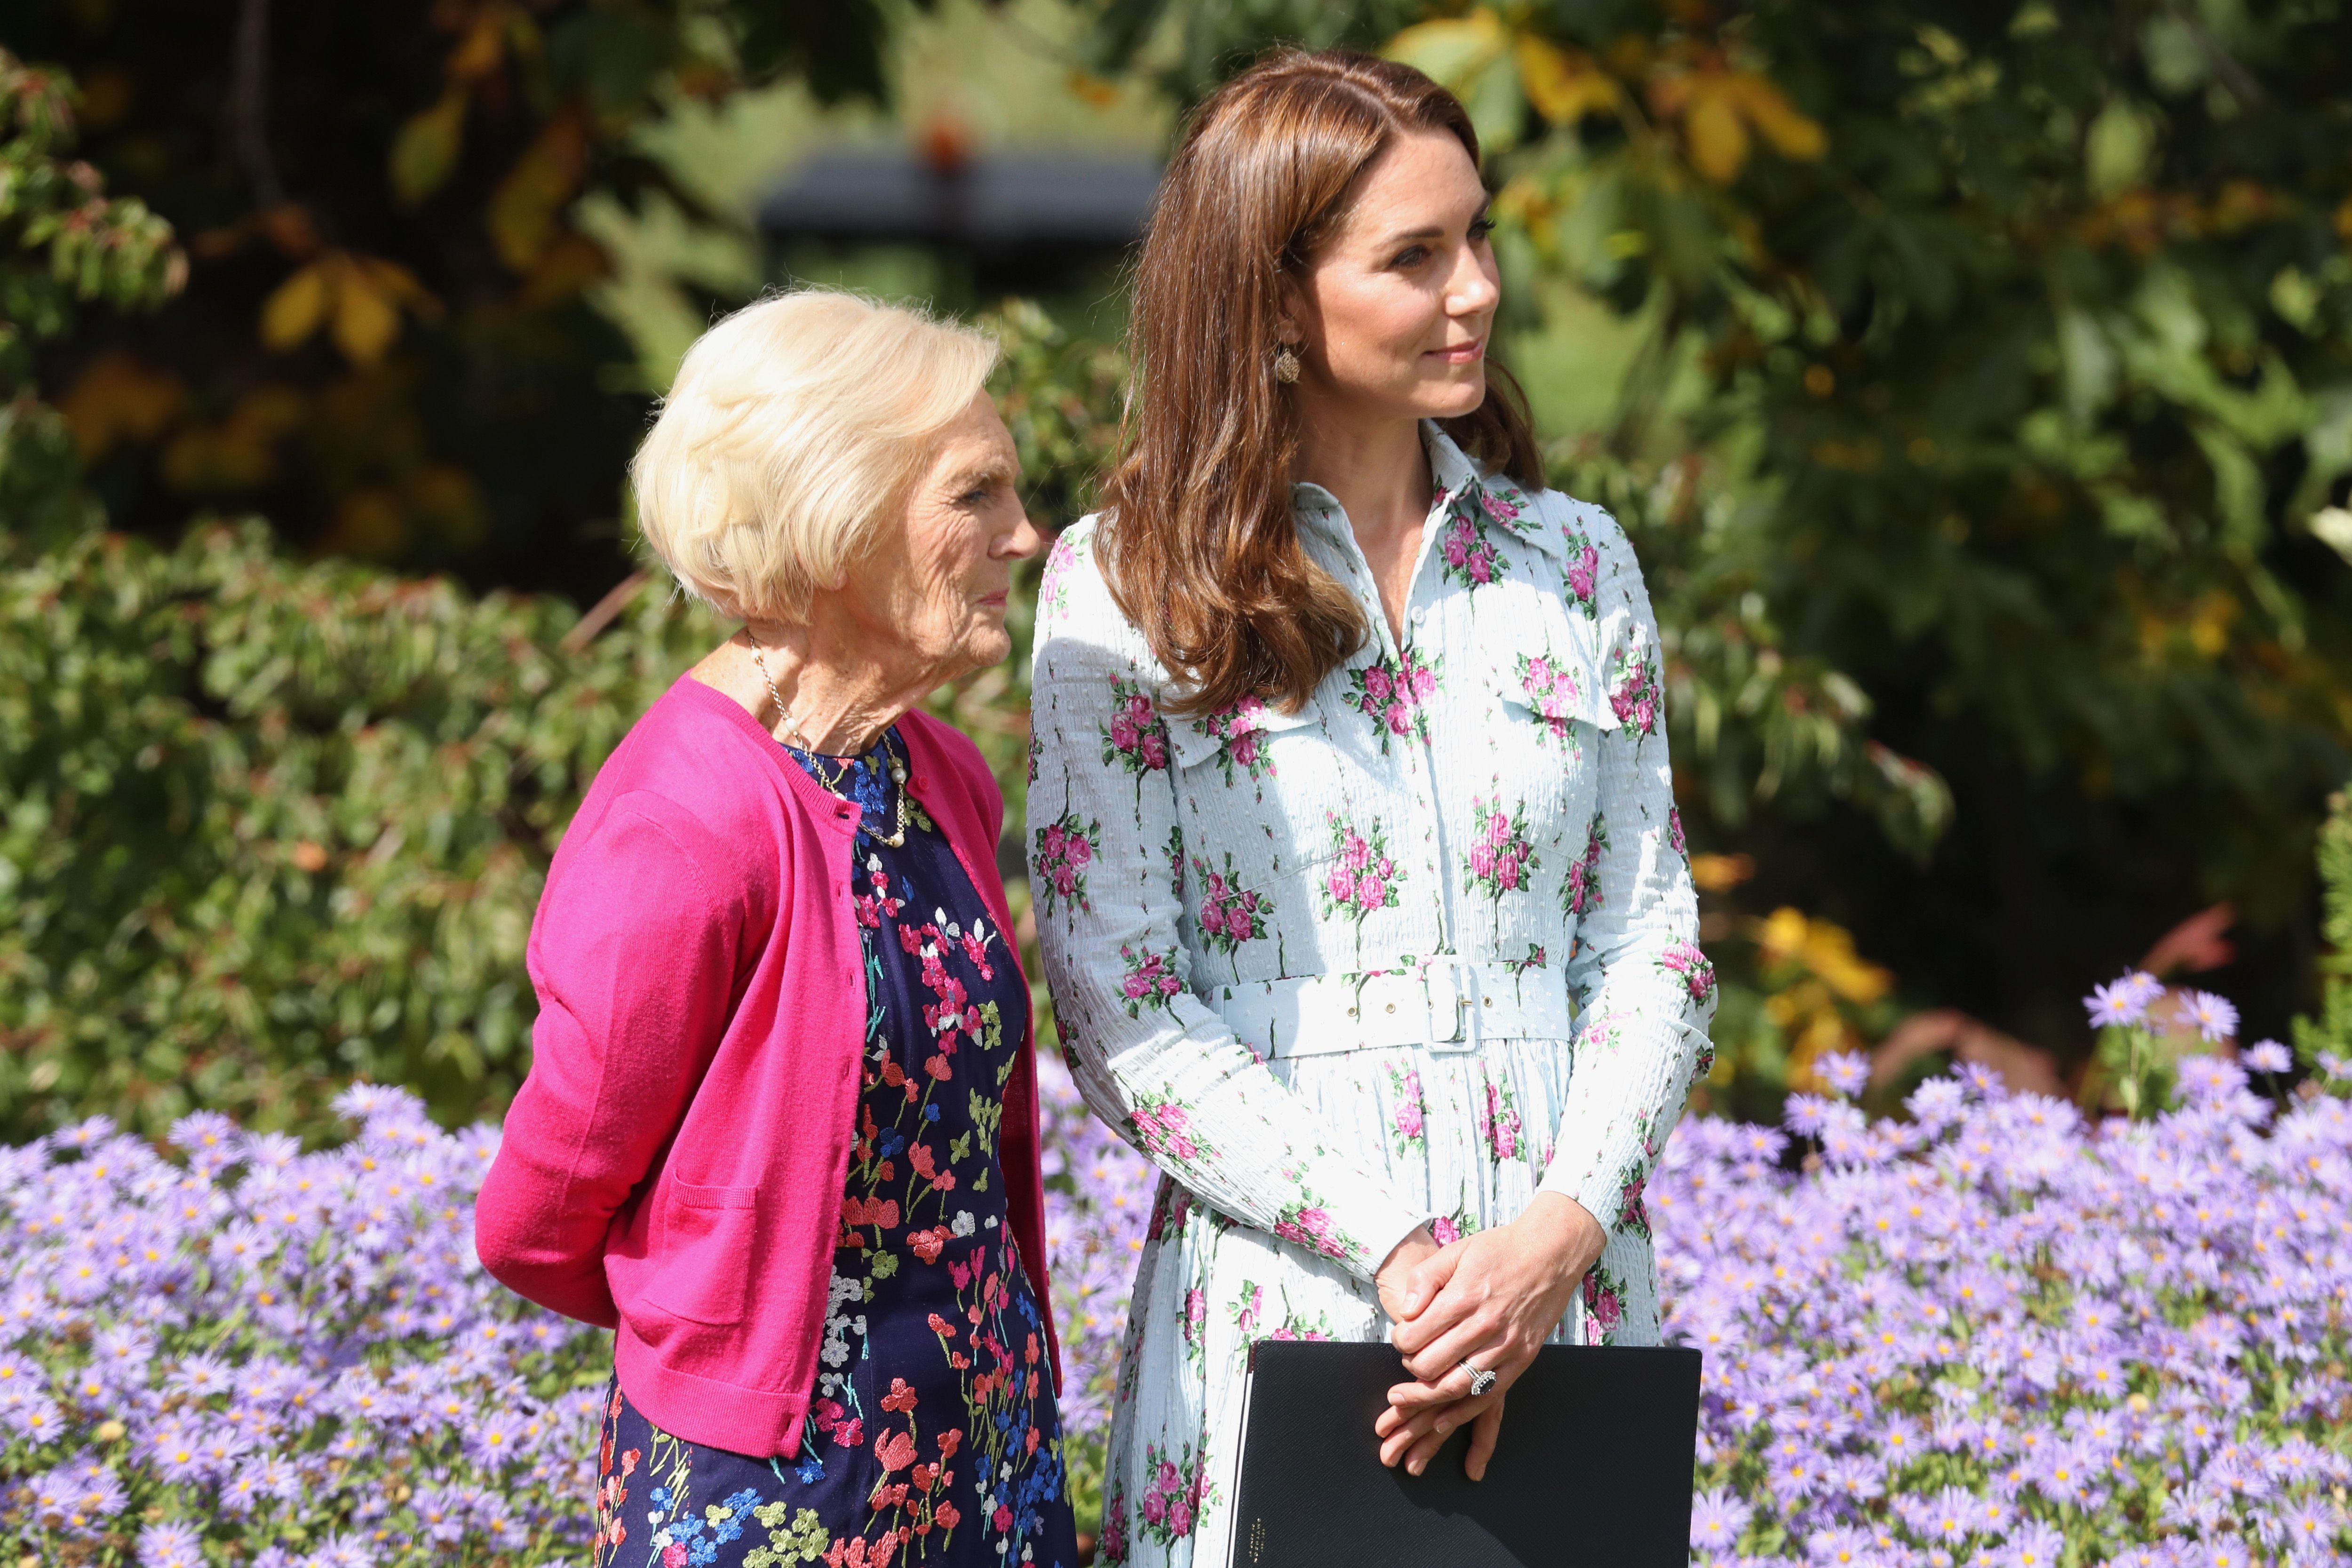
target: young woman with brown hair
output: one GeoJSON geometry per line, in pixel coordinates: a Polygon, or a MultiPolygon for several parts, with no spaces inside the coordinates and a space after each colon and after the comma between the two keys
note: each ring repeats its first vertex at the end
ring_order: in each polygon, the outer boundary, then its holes
{"type": "Polygon", "coordinates": [[[1247,1346],[1261,1337],[1394,1338],[1412,1373],[1379,1422],[1385,1460],[1420,1470],[1453,1428],[1473,1425],[1468,1469],[1483,1474],[1507,1389],[1546,1340],[1654,1342],[1659,1316],[1642,1188],[1705,1056],[1713,1001],[1660,722],[1658,635],[1632,550],[1606,512],[1549,490],[1516,387],[1487,354],[1499,292],[1474,131],[1454,98],[1410,68],[1352,54],[1283,52],[1228,84],[1197,110],[1171,164],[1142,259],[1132,329],[1139,376],[1124,453],[1100,513],[1064,533],[1049,568],[1037,627],[1030,818],[1039,930],[1062,1030],[1085,1096],[1166,1173],[1140,1264],[1114,1418],[1102,1542],[1111,1562],[1223,1564],[1247,1346]]]}

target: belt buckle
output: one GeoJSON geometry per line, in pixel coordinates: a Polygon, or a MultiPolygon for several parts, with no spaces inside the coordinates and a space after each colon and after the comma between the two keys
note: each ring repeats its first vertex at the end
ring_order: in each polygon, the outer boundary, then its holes
{"type": "Polygon", "coordinates": [[[1461,983],[1465,966],[1457,957],[1429,960],[1422,969],[1426,999],[1424,1044],[1431,1052],[1459,1052],[1473,1049],[1476,1043],[1468,1015],[1471,996],[1461,983]]]}

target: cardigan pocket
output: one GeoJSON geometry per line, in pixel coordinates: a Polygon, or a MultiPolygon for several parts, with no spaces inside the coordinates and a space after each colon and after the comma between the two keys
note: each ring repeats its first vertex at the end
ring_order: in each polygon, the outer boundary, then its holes
{"type": "Polygon", "coordinates": [[[741,1321],[747,1309],[750,1282],[757,1271],[759,1233],[756,1186],[708,1186],[674,1179],[668,1186],[660,1253],[661,1266],[646,1292],[649,1303],[672,1315],[702,1324],[725,1325],[741,1321]]]}

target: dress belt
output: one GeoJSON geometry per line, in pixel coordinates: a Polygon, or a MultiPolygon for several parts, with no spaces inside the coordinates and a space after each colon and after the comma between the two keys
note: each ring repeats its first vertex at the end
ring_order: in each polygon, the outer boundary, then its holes
{"type": "Polygon", "coordinates": [[[1218,984],[1210,1002],[1242,1040],[1269,1060],[1421,1045],[1433,1052],[1468,1052],[1486,1040],[1521,1038],[1573,1038],[1575,1013],[1565,977],[1559,970],[1448,958],[1433,959],[1407,969],[1218,984]]]}

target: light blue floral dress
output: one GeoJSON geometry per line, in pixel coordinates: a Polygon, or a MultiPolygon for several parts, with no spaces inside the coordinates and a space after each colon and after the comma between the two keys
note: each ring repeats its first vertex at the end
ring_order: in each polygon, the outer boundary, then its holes
{"type": "Polygon", "coordinates": [[[1708,1067],[1714,975],[1696,945],[1696,910],[1663,733],[1658,632],[1630,544],[1604,510],[1481,473],[1434,425],[1423,428],[1437,485],[1398,646],[1347,519],[1328,491],[1297,486],[1294,512],[1307,552],[1358,597],[1373,637],[1295,714],[1255,704],[1190,718],[1168,712],[1178,689],[1112,598],[1094,556],[1102,520],[1086,519],[1061,536],[1041,596],[1033,689],[1030,847],[1038,929],[1060,1026],[1085,1099],[1165,1172],[1142,1258],[1113,1419],[1101,1549],[1111,1563],[1224,1565],[1247,1347],[1262,1337],[1385,1338],[1371,1276],[1394,1244],[1424,1222],[1443,1239],[1515,1218],[1540,1187],[1575,1198],[1609,1229],[1608,1245],[1557,1338],[1654,1343],[1660,1329],[1656,1276],[1641,1192],[1695,1077],[1708,1067]],[[1423,1038],[1398,1038],[1400,996],[1423,1038]]]}

